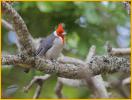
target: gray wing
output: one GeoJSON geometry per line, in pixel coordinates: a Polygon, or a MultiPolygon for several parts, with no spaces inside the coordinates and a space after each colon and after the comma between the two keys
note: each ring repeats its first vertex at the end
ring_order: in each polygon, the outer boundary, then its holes
{"type": "Polygon", "coordinates": [[[37,55],[40,56],[44,56],[48,49],[52,47],[53,42],[55,38],[56,37],[51,35],[46,38],[44,38],[40,41],[40,45],[37,51],[36,52],[36,57],[37,55]]]}

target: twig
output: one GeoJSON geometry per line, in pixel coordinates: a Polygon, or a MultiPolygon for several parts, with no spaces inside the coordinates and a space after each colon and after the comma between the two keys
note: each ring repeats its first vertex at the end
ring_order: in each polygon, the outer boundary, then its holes
{"type": "Polygon", "coordinates": [[[37,86],[36,90],[34,94],[33,99],[35,99],[39,98],[42,88],[43,84],[43,81],[42,80],[38,80],[40,81],[36,83],[38,83],[37,86]]]}
{"type": "Polygon", "coordinates": [[[111,55],[121,55],[119,56],[124,55],[129,55],[129,57],[131,52],[130,48],[112,48],[112,49],[111,53],[110,51],[111,55]]]}
{"type": "MultiPolygon", "coordinates": [[[[16,34],[16,33],[12,25],[13,24],[11,24],[5,20],[3,18],[2,20],[2,24],[7,30],[12,31],[16,34]]],[[[20,49],[20,44],[17,42],[15,42],[16,45],[18,49],[18,51],[22,51],[20,49]]]]}
{"type": "Polygon", "coordinates": [[[129,77],[126,78],[122,80],[122,85],[130,84],[131,80],[131,78],[129,77]]]}
{"type": "Polygon", "coordinates": [[[14,31],[14,29],[10,23],[3,19],[2,20],[2,25],[7,29],[10,31],[14,31]]]}
{"type": "Polygon", "coordinates": [[[109,42],[106,43],[106,48],[109,55],[114,56],[125,56],[123,55],[127,56],[130,56],[131,52],[131,49],[129,48],[113,48],[109,42]]]}
{"type": "Polygon", "coordinates": [[[91,47],[88,53],[85,61],[86,63],[90,63],[92,57],[95,56],[95,51],[96,47],[94,45],[92,46],[91,47]]]}
{"type": "MultiPolygon", "coordinates": [[[[26,87],[24,87],[24,92],[28,92],[28,90],[33,86],[34,83],[36,83],[39,84],[38,88],[39,88],[42,83],[41,84],[39,83],[40,81],[43,81],[44,82],[46,80],[49,79],[50,75],[47,74],[43,76],[36,76],[31,81],[26,87]],[[38,82],[38,83],[37,82],[38,82]]],[[[38,90],[38,89],[37,89],[38,90]]]]}
{"type": "Polygon", "coordinates": [[[64,97],[61,90],[62,90],[63,86],[63,83],[61,81],[60,82],[58,78],[55,88],[55,92],[58,98],[63,98],[64,97]]]}

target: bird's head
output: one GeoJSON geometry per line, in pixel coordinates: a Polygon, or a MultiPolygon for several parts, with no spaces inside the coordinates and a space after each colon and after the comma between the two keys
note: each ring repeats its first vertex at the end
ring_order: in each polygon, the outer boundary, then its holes
{"type": "Polygon", "coordinates": [[[66,33],[64,29],[62,24],[60,23],[57,28],[55,32],[54,31],[54,35],[62,39],[62,40],[64,44],[64,37],[66,33]]]}

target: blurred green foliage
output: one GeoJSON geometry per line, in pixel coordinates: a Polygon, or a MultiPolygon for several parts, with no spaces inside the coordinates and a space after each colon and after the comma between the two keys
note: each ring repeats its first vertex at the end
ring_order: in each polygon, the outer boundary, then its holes
{"type": "MultiPolygon", "coordinates": [[[[118,25],[123,26],[128,22],[130,21],[129,16],[124,8],[123,4],[120,2],[14,2],[13,6],[23,18],[30,32],[34,38],[43,37],[44,37],[53,32],[58,23],[63,22],[65,25],[66,32],[68,33],[66,37],[66,46],[63,52],[66,55],[84,59],[91,45],[96,45],[97,50],[96,50],[98,54],[104,54],[104,45],[106,41],[110,41],[114,46],[118,47],[117,42],[117,37],[119,34],[117,31],[117,27],[118,25]]],[[[34,75],[43,75],[43,73],[37,72],[33,70],[28,74],[25,74],[20,68],[14,67],[8,68],[6,67],[2,69],[2,91],[5,91],[7,87],[13,84],[15,84],[19,85],[19,87],[16,93],[15,93],[10,97],[17,98],[30,98],[32,97],[35,90],[35,86],[29,91],[29,93],[23,93],[22,89],[31,79],[34,75]]],[[[63,92],[66,97],[75,98],[88,98],[90,94],[89,90],[86,88],[75,88],[67,86],[64,86],[63,92]]],[[[47,81],[46,82],[42,90],[41,98],[55,98],[54,88],[56,81],[56,77],[53,77],[47,81]]],[[[17,49],[15,45],[10,45],[10,44],[7,37],[8,30],[6,30],[3,26],[2,29],[2,50],[5,52],[9,52],[16,53],[17,49]]]]}

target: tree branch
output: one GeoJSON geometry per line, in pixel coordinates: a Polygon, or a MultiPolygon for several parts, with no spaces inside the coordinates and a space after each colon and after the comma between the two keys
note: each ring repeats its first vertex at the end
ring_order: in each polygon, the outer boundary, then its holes
{"type": "Polygon", "coordinates": [[[106,43],[106,48],[109,55],[114,56],[130,56],[131,54],[131,49],[129,48],[113,48],[109,42],[106,43]]]}
{"type": "Polygon", "coordinates": [[[55,89],[55,92],[58,98],[63,98],[64,97],[61,90],[62,90],[63,86],[63,83],[61,81],[60,82],[58,78],[55,89]]]}
{"type": "Polygon", "coordinates": [[[33,39],[27,28],[26,24],[25,23],[21,17],[16,11],[17,10],[13,9],[11,5],[6,2],[2,2],[2,9],[5,15],[6,13],[9,17],[10,15],[10,17],[13,21],[14,29],[15,30],[18,37],[18,39],[20,46],[20,50],[23,52],[28,54],[29,55],[33,55],[34,53],[35,48],[34,47],[33,43],[33,39]]]}
{"type": "MultiPolygon", "coordinates": [[[[8,65],[12,64],[16,65],[17,64],[27,64],[33,66],[38,70],[44,72],[48,74],[52,74],[55,73],[58,75],[56,76],[63,77],[73,79],[80,79],[88,76],[90,77],[94,75],[97,75],[103,73],[111,73],[119,71],[124,72],[130,72],[130,62],[127,58],[108,56],[95,56],[91,59],[90,63],[86,65],[78,64],[77,65],[71,64],[63,64],[56,61],[52,61],[45,59],[43,59],[39,57],[33,58],[35,57],[29,57],[17,55],[9,55],[7,56],[3,56],[2,59],[2,63],[3,65],[8,64],[8,65]]],[[[23,67],[25,66],[20,66],[23,67]]]]}
{"type": "Polygon", "coordinates": [[[121,55],[119,56],[124,55],[129,55],[129,57],[131,52],[130,48],[112,48],[111,53],[110,51],[111,55],[121,55]]]}
{"type": "MultiPolygon", "coordinates": [[[[92,88],[96,96],[97,93],[99,99],[100,98],[108,98],[109,96],[106,88],[102,77],[101,75],[102,74],[91,77],[90,81],[89,78],[87,82],[91,82],[87,84],[92,84],[90,85],[94,87],[91,88],[90,86],[91,90],[92,88]]],[[[90,63],[90,62],[93,56],[94,57],[95,56],[96,48],[95,46],[92,46],[90,49],[88,54],[86,58],[86,63],[90,63]]]]}
{"type": "Polygon", "coordinates": [[[42,80],[41,83],[40,81],[38,85],[37,83],[37,87],[33,97],[33,99],[35,99],[39,98],[42,88],[43,84],[42,80]]]}
{"type": "Polygon", "coordinates": [[[10,31],[14,31],[14,29],[12,25],[8,22],[6,20],[2,19],[2,25],[7,29],[10,31]]]}
{"type": "Polygon", "coordinates": [[[122,85],[130,84],[131,80],[131,78],[129,77],[126,78],[122,80],[122,85]]]}
{"type": "Polygon", "coordinates": [[[92,46],[91,47],[88,53],[85,61],[86,63],[90,63],[91,60],[93,56],[95,56],[96,51],[96,47],[94,45],[92,46]]]}
{"type": "MultiPolygon", "coordinates": [[[[28,90],[32,87],[34,83],[36,83],[40,84],[40,80],[44,81],[43,82],[51,77],[50,76],[50,75],[47,74],[43,76],[35,76],[31,81],[25,88],[24,86],[24,92],[28,92],[28,90]]],[[[37,88],[37,90],[38,90],[38,89],[37,88]]]]}
{"type": "Polygon", "coordinates": [[[97,97],[100,98],[109,98],[109,93],[108,93],[103,79],[101,74],[99,75],[95,75],[97,76],[92,77],[92,82],[95,88],[95,93],[97,93],[97,97]]]}

